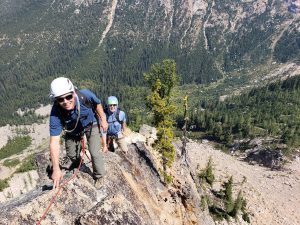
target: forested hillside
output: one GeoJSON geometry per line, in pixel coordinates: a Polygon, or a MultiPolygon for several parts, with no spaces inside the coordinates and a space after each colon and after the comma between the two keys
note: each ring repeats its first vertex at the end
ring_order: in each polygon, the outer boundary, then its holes
{"type": "Polygon", "coordinates": [[[237,1],[222,1],[218,0],[206,2],[200,0],[192,1],[162,1],[154,0],[146,1],[136,0],[132,1],[76,0],[59,1],[53,0],[27,0],[22,2],[15,0],[3,0],[0,4],[0,103],[5,106],[0,109],[0,125],[35,121],[36,117],[32,115],[23,118],[14,113],[18,108],[35,107],[42,103],[49,103],[48,94],[50,81],[57,76],[68,76],[78,87],[91,89],[103,100],[109,95],[113,94],[119,97],[125,110],[130,108],[133,117],[144,106],[142,93],[146,95],[143,82],[143,73],[149,70],[151,64],[170,58],[175,60],[182,84],[207,84],[228,76],[237,69],[257,66],[271,59],[281,62],[298,62],[299,52],[297,35],[299,24],[299,14],[288,10],[292,2],[275,0],[237,1]],[[295,40],[290,44],[294,54],[289,54],[284,47],[289,39],[295,40]],[[291,32],[286,27],[291,27],[291,32]]]}
{"type": "Polygon", "coordinates": [[[214,102],[208,101],[202,101],[199,106],[199,110],[193,112],[191,116],[191,123],[194,131],[203,131],[205,136],[210,136],[214,139],[228,146],[232,145],[234,139],[252,139],[256,137],[264,138],[269,137],[270,143],[285,144],[285,146],[281,146],[282,150],[287,151],[299,146],[300,136],[300,76],[296,76],[283,81],[274,82],[264,87],[254,89],[241,95],[228,98],[223,102],[219,101],[214,102]]]}

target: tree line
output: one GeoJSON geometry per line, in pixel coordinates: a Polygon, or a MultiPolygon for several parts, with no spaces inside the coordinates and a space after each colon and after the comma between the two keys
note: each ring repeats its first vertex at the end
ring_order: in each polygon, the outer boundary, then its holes
{"type": "Polygon", "coordinates": [[[263,87],[255,88],[248,92],[240,95],[227,98],[224,102],[220,101],[208,101],[202,100],[196,109],[190,112],[191,124],[193,124],[193,131],[203,131],[208,136],[227,145],[232,144],[234,139],[262,137],[269,137],[273,138],[275,142],[285,144],[289,147],[298,147],[300,143],[300,119],[299,115],[300,111],[300,76],[296,76],[282,81],[278,81],[263,87]]]}

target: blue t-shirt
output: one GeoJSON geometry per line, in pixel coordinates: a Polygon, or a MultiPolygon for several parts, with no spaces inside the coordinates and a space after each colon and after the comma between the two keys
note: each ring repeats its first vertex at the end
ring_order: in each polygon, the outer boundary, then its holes
{"type": "MultiPolygon", "coordinates": [[[[80,104],[80,115],[79,120],[77,126],[74,131],[70,132],[71,135],[78,135],[82,133],[84,129],[97,122],[98,116],[94,113],[93,109],[86,106],[81,102],[79,101],[77,96],[74,98],[75,102],[75,108],[69,111],[62,109],[58,104],[54,104],[51,111],[50,116],[50,125],[49,123],[50,131],[50,136],[59,136],[64,128],[67,130],[73,130],[76,124],[78,116],[78,101],[80,104]]],[[[84,89],[79,91],[86,96],[87,100],[88,100],[95,106],[102,103],[90,90],[84,89]]]]}
{"type": "MultiPolygon", "coordinates": [[[[116,110],[113,114],[109,109],[107,113],[106,113],[108,125],[107,135],[110,136],[118,136],[122,131],[122,126],[120,122],[119,123],[116,117],[116,110]]],[[[126,122],[126,117],[124,112],[122,111],[120,111],[119,114],[119,121],[126,122]]]]}

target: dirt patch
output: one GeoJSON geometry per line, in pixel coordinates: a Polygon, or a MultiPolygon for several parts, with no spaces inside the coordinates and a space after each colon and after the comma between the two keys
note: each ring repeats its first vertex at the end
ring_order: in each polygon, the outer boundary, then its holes
{"type": "Polygon", "coordinates": [[[211,157],[213,161],[215,175],[217,181],[213,188],[219,188],[221,181],[227,180],[232,175],[235,183],[240,185],[245,178],[246,182],[243,186],[244,195],[247,200],[248,210],[250,212],[251,220],[251,224],[264,225],[299,225],[300,217],[300,159],[294,161],[285,167],[284,171],[272,171],[266,168],[255,165],[250,165],[245,162],[239,160],[233,156],[224,153],[215,149],[210,144],[188,143],[188,153],[191,160],[191,165],[193,169],[197,169],[198,164],[200,168],[205,168],[209,158],[211,157]]]}

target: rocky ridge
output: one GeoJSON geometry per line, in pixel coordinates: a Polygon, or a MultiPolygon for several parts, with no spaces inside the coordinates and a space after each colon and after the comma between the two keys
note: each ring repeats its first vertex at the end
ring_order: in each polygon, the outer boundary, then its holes
{"type": "MultiPolygon", "coordinates": [[[[157,158],[157,154],[152,149],[143,142],[135,141],[138,139],[146,141],[145,136],[133,134],[134,143],[130,145],[130,152],[126,155],[119,153],[105,153],[106,173],[103,186],[98,190],[93,186],[93,180],[90,174],[90,162],[83,167],[76,177],[63,187],[55,202],[51,207],[47,215],[41,224],[132,224],[215,224],[207,212],[202,212],[199,205],[200,197],[195,184],[191,176],[188,168],[180,168],[176,166],[177,170],[173,170],[174,180],[172,185],[164,185],[159,175],[160,163],[157,158]]],[[[37,188],[11,201],[3,203],[0,208],[0,224],[32,224],[39,220],[49,203],[54,193],[52,189],[52,183],[47,175],[45,166],[48,159],[48,151],[37,154],[37,159],[39,166],[40,181],[37,188]]]]}

